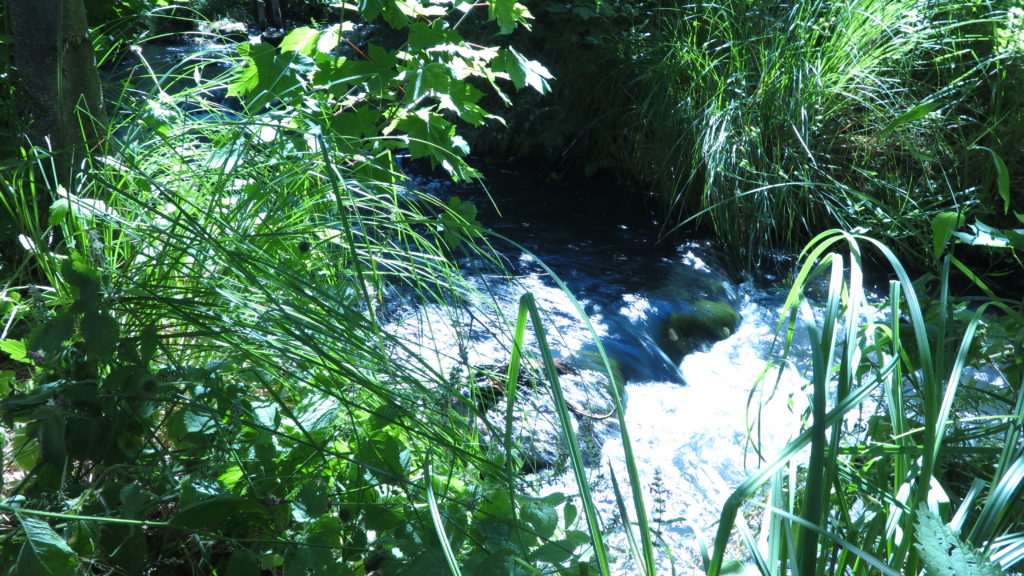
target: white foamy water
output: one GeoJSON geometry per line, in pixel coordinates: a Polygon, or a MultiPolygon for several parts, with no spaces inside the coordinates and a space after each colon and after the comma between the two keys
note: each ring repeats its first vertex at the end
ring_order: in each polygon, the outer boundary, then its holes
{"type": "MultiPolygon", "coordinates": [[[[659,574],[703,574],[697,532],[710,544],[724,502],[736,487],[760,465],[747,442],[749,427],[755,426],[756,417],[761,417],[760,447],[769,459],[798,431],[799,415],[805,407],[803,389],[807,383],[798,367],[790,366],[777,382],[778,370],[769,371],[764,390],[774,390],[770,398],[751,393],[766,367],[782,301],[745,286],[740,310],[743,321],[736,333],[706,350],[686,356],[680,367],[687,384],[664,382],[643,382],[627,384],[626,422],[651,524],[658,535],[659,574]]],[[[627,556],[627,540],[621,528],[610,528],[618,515],[615,496],[607,471],[610,465],[624,491],[627,477],[622,443],[616,438],[604,444],[605,463],[592,473],[591,487],[608,529],[607,534],[616,562],[614,574],[636,574],[627,556]]],[[[549,490],[575,493],[575,480],[568,473],[550,486],[549,490]]],[[[632,507],[628,506],[631,519],[636,519],[632,507]]]]}
{"type": "MultiPolygon", "coordinates": [[[[776,368],[764,375],[785,294],[770,294],[745,284],[735,289],[742,322],[734,334],[702,351],[688,354],[679,367],[685,383],[658,381],[629,381],[626,386],[627,406],[625,418],[652,528],[657,531],[658,574],[703,574],[697,534],[711,543],[723,503],[737,486],[762,464],[748,443],[748,431],[755,430],[763,455],[770,460],[797,431],[805,405],[807,383],[801,366],[789,365],[780,376],[776,368]]],[[[520,294],[531,291],[543,312],[556,357],[571,358],[591,339],[568,297],[543,275],[529,274],[490,290],[506,319],[513,321],[520,294]]],[[[613,574],[637,574],[629,559],[626,535],[618,519],[618,508],[608,471],[613,470],[625,493],[631,519],[636,519],[630,501],[623,445],[614,433],[603,445],[601,460],[591,468],[589,481],[615,561],[613,574]]],[[[400,330],[409,342],[422,342],[421,354],[435,354],[444,372],[461,361],[454,349],[457,338],[443,307],[426,308],[400,330]],[[450,351],[436,355],[439,348],[450,351]]],[[[496,327],[489,331],[478,325],[463,346],[471,365],[498,364],[508,360],[509,330],[496,327]]],[[[591,317],[599,334],[605,337],[608,326],[601,312],[620,308],[618,314],[630,320],[643,319],[651,309],[645,294],[628,293],[613,307],[587,301],[588,294],[578,295],[585,306],[598,309],[591,317]]],[[[579,491],[572,473],[564,467],[556,474],[542,472],[542,493],[561,492],[573,498],[579,491]]],[[[807,356],[798,344],[792,358],[807,356]]],[[[535,342],[532,328],[528,332],[529,347],[535,342]]]]}

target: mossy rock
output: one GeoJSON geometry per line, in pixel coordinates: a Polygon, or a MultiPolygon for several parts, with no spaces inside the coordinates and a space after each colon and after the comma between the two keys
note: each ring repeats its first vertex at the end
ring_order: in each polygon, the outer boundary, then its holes
{"type": "Polygon", "coordinates": [[[740,315],[729,303],[709,300],[699,300],[693,304],[691,309],[671,313],[658,325],[656,337],[658,345],[672,361],[678,363],[685,356],[697,350],[703,345],[723,340],[732,334],[739,327],[740,315]]]}

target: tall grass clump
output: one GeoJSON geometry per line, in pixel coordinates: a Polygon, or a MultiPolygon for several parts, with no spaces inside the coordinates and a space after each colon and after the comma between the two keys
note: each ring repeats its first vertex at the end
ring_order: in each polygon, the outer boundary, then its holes
{"type": "MultiPolygon", "coordinates": [[[[806,332],[810,342],[809,401],[805,428],[783,451],[737,488],[724,507],[714,548],[707,565],[708,574],[721,574],[726,542],[748,513],[758,515],[766,539],[759,541],[742,529],[754,565],[763,574],[841,574],[998,573],[1021,568],[1024,476],[1024,450],[1020,442],[1024,413],[1024,374],[1012,356],[1024,333],[1024,322],[1018,302],[990,299],[980,302],[957,300],[950,294],[949,261],[938,277],[938,290],[929,294],[913,283],[890,249],[873,239],[831,231],[816,237],[803,254],[803,263],[784,308],[787,316],[779,330],[785,356],[796,330],[806,332]],[[883,306],[874,309],[865,290],[862,250],[874,250],[892,267],[895,277],[883,306]],[[828,279],[825,293],[811,289],[817,278],[828,279]],[[853,425],[848,417],[861,411],[865,424],[853,425]]],[[[771,380],[758,384],[771,389],[771,380]]]]}
{"type": "Polygon", "coordinates": [[[795,246],[823,227],[861,228],[909,245],[938,208],[972,202],[966,191],[980,184],[962,172],[961,156],[975,144],[990,120],[971,107],[992,66],[994,8],[984,3],[855,0],[847,2],[730,2],[681,6],[660,5],[655,22],[654,42],[645,47],[639,80],[644,92],[637,103],[637,158],[654,168],[655,188],[662,204],[680,220],[704,210],[717,235],[731,245],[755,254],[758,247],[776,244],[795,246]]]}
{"type": "Polygon", "coordinates": [[[554,37],[538,48],[560,77],[546,131],[537,141],[559,145],[558,162],[614,175],[656,207],[666,231],[697,222],[751,261],[769,247],[798,248],[817,232],[833,227],[862,230],[890,239],[901,254],[919,250],[936,212],[976,210],[983,220],[1001,206],[996,155],[1015,167],[1020,153],[1009,135],[1019,124],[1020,100],[1009,86],[1020,70],[1020,53],[996,39],[1011,27],[1003,3],[982,1],[868,0],[789,2],[723,0],[719,2],[603,2],[595,12],[584,1],[548,17],[564,26],[578,49],[554,37]]]}

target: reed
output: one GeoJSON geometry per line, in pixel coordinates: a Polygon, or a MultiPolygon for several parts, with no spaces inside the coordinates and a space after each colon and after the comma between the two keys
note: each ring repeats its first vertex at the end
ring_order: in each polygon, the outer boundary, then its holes
{"type": "Polygon", "coordinates": [[[934,545],[934,533],[915,529],[924,521],[921,510],[929,510],[966,537],[964,550],[990,558],[1006,571],[1022,562],[1020,534],[1023,454],[1018,442],[1021,433],[1022,379],[1019,368],[1004,374],[1004,383],[987,385],[977,381],[967,366],[989,366],[994,358],[979,350],[995,350],[1007,344],[979,348],[979,331],[992,324],[1022,328],[1020,310],[1008,301],[990,300],[966,310],[949,295],[949,263],[943,269],[937,299],[924,299],[892,251],[876,240],[843,232],[827,232],[816,237],[803,254],[803,263],[788,298],[780,334],[788,342],[796,330],[806,331],[811,345],[808,425],[804,431],[733,493],[723,510],[707,574],[721,574],[726,543],[746,505],[764,510],[767,550],[750,541],[751,559],[763,574],[869,574],[916,574],[929,567],[920,550],[934,545]],[[863,314],[871,306],[864,287],[862,247],[877,251],[895,273],[887,302],[873,316],[863,314]],[[960,399],[966,387],[985,390],[987,413],[968,417],[960,399]],[[828,290],[819,310],[812,309],[807,287],[821,274],[827,274],[828,290]],[[946,467],[952,460],[971,462],[972,479],[952,481],[946,467]],[[844,426],[844,419],[855,409],[869,411],[868,427],[844,426]]]}

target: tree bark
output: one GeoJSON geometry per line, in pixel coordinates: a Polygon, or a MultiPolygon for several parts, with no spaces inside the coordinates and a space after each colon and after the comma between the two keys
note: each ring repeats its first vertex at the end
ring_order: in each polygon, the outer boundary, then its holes
{"type": "Polygon", "coordinates": [[[14,42],[14,62],[17,72],[19,105],[28,124],[27,133],[33,144],[47,146],[71,166],[78,163],[102,132],[106,123],[95,57],[89,35],[86,11],[82,0],[6,0],[14,42]]]}
{"type": "Polygon", "coordinates": [[[273,25],[279,29],[284,29],[284,25],[280,0],[270,0],[271,15],[270,18],[273,25]]]}

